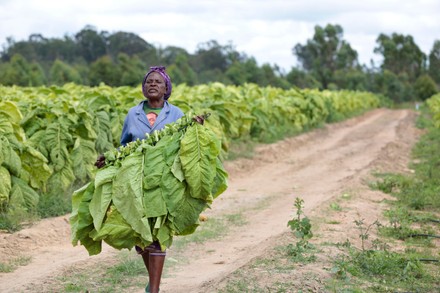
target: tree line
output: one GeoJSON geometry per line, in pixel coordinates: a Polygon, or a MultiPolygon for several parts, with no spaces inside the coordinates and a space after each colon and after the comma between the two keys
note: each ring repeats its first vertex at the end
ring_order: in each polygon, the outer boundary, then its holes
{"type": "Polygon", "coordinates": [[[315,26],[314,35],[304,44],[296,44],[292,49],[292,53],[297,59],[299,65],[285,72],[276,64],[264,64],[259,66],[255,58],[237,50],[231,43],[223,45],[214,40],[198,44],[194,54],[188,53],[185,49],[174,46],[156,47],[133,33],[120,31],[113,33],[98,31],[95,27],[88,25],[72,36],[65,35],[61,38],[46,38],[40,34],[33,34],[25,41],[16,41],[11,37],[7,38],[7,43],[0,52],[0,84],[8,86],[13,85],[26,86],[59,85],[70,82],[93,86],[103,83],[112,86],[138,86],[148,67],[152,65],[166,65],[174,84],[186,83],[190,86],[218,81],[225,84],[241,85],[245,83],[253,83],[263,86],[272,86],[286,89],[291,87],[328,89],[333,90],[343,89],[368,91],[384,95],[397,102],[424,100],[438,92],[440,87],[440,40],[435,41],[429,55],[422,52],[411,36],[394,33],[390,35],[381,34],[377,37],[374,52],[382,56],[383,62],[377,66],[372,62],[369,66],[359,63],[358,54],[343,37],[343,28],[339,25],[328,24],[324,27],[315,26]]]}

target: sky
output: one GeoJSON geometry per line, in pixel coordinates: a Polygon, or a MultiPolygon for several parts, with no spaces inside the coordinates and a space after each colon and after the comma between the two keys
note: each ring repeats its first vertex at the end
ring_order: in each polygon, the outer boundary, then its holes
{"type": "Polygon", "coordinates": [[[120,31],[134,33],[156,47],[174,46],[183,48],[193,55],[199,44],[215,40],[222,46],[231,45],[239,52],[255,58],[258,64],[278,65],[282,70],[289,71],[293,67],[298,65],[296,56],[292,52],[293,47],[298,44],[305,45],[308,40],[313,38],[315,26],[340,25],[343,29],[343,39],[351,45],[358,53],[359,63],[369,66],[373,60],[377,66],[381,61],[381,56],[374,53],[377,37],[382,33],[390,36],[394,33],[413,36],[414,41],[425,54],[429,54],[435,41],[440,39],[440,0],[365,0],[361,1],[337,0],[193,0],[124,0],[120,1],[84,0],[0,0],[0,47],[4,48],[8,36],[17,41],[27,40],[31,34],[38,33],[47,38],[62,38],[66,35],[73,36],[87,25],[91,25],[98,31],[106,31],[113,33],[120,31]]]}

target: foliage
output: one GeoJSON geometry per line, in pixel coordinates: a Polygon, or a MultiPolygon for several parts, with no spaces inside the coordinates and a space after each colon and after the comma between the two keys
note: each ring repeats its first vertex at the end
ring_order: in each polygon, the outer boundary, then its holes
{"type": "Polygon", "coordinates": [[[433,116],[433,121],[434,125],[438,128],[440,128],[440,94],[436,94],[428,99],[426,102],[428,106],[432,116],[433,116]]]}
{"type": "Polygon", "coordinates": [[[327,27],[315,26],[315,32],[313,38],[307,41],[306,45],[297,44],[292,51],[297,57],[303,68],[306,72],[310,72],[315,79],[321,84],[324,89],[328,89],[331,83],[334,82],[334,74],[336,70],[352,69],[357,66],[357,53],[347,42],[343,40],[343,30],[341,26],[328,24],[327,27]]]}
{"type": "Polygon", "coordinates": [[[406,36],[394,33],[390,36],[381,33],[376,41],[378,45],[374,50],[374,52],[382,55],[384,59],[382,66],[383,69],[389,70],[397,75],[404,73],[407,75],[410,82],[414,82],[421,74],[425,68],[426,56],[415,43],[411,35],[406,36]]]}
{"type": "MultiPolygon", "coordinates": [[[[130,105],[135,106],[143,97],[139,88],[127,87],[112,88],[102,84],[97,87],[90,87],[66,84],[62,86],[40,87],[0,87],[0,95],[2,99],[0,103],[0,177],[0,196],[1,208],[7,218],[14,205],[23,206],[16,209],[15,214],[49,216],[59,215],[70,209],[70,193],[95,177],[94,163],[97,155],[119,146],[119,141],[125,114],[130,105]]],[[[178,106],[185,112],[212,113],[209,122],[215,134],[221,141],[221,159],[227,158],[231,140],[251,141],[252,143],[273,141],[329,122],[341,120],[379,106],[381,100],[373,94],[365,92],[343,91],[324,91],[305,89],[296,89],[284,90],[272,87],[259,87],[255,84],[247,84],[243,86],[228,86],[218,83],[190,87],[184,84],[173,88],[172,103],[178,106]]]]}
{"type": "Polygon", "coordinates": [[[79,84],[81,84],[82,80],[80,74],[73,68],[68,64],[58,59],[56,59],[51,67],[49,74],[49,77],[51,84],[60,85],[61,85],[72,82],[79,84]]]}
{"type": "Polygon", "coordinates": [[[70,221],[72,229],[72,242],[75,246],[79,240],[91,255],[100,253],[102,240],[116,249],[131,248],[135,245],[145,247],[157,240],[163,250],[172,245],[173,235],[185,235],[193,233],[198,225],[200,213],[210,205],[214,199],[227,189],[227,175],[218,157],[220,153],[220,142],[209,128],[209,122],[205,127],[195,122],[190,114],[168,125],[162,131],[156,131],[142,140],[137,140],[117,149],[105,153],[106,166],[97,172],[95,179],[73,193],[72,202],[73,207],[70,221]]]}
{"type": "Polygon", "coordinates": [[[288,245],[287,249],[289,256],[298,261],[315,261],[315,256],[313,255],[306,256],[304,255],[314,248],[312,244],[307,241],[312,238],[313,234],[311,230],[311,224],[309,218],[301,216],[304,214],[303,210],[304,200],[297,198],[295,200],[294,206],[296,209],[296,217],[288,221],[288,225],[294,233],[295,237],[299,239],[295,244],[296,245],[290,244],[288,245]]]}
{"type": "Polygon", "coordinates": [[[429,75],[425,74],[418,77],[414,84],[414,91],[418,99],[423,101],[438,93],[438,89],[436,83],[429,75]]]}
{"type": "Polygon", "coordinates": [[[435,275],[430,272],[428,268],[423,265],[422,260],[427,258],[426,254],[405,252],[405,253],[392,252],[389,245],[378,239],[372,240],[367,248],[365,240],[369,239],[371,228],[375,226],[380,227],[382,226],[376,221],[367,226],[363,219],[354,221],[360,232],[359,238],[361,238],[362,244],[361,249],[356,248],[349,242],[343,244],[349,254],[341,254],[336,257],[334,261],[334,265],[331,271],[338,279],[350,280],[350,284],[357,283],[352,280],[353,276],[366,282],[363,291],[370,292],[375,292],[385,290],[405,289],[414,290],[432,288],[431,286],[435,284],[435,275]],[[422,288],[419,284],[423,283],[422,288]]]}
{"type": "Polygon", "coordinates": [[[429,74],[439,87],[440,85],[440,40],[436,40],[434,43],[433,47],[430,52],[429,57],[429,66],[428,70],[429,74]]]}
{"type": "Polygon", "coordinates": [[[0,83],[4,85],[38,86],[55,84],[60,85],[70,82],[86,85],[98,85],[102,82],[111,86],[138,86],[148,67],[161,64],[166,66],[174,84],[198,85],[213,82],[220,82],[226,85],[243,85],[247,83],[255,83],[262,87],[271,86],[286,89],[294,87],[303,88],[337,89],[368,91],[384,95],[397,102],[414,100],[419,93],[414,88],[414,83],[420,75],[428,74],[439,86],[439,43],[436,41],[429,55],[429,68],[426,68],[426,57],[417,46],[411,36],[396,34],[389,36],[382,34],[377,38],[378,45],[374,52],[382,55],[384,61],[380,68],[371,61],[370,67],[359,64],[358,54],[343,37],[343,28],[336,24],[329,24],[325,26],[316,26],[313,37],[304,44],[296,44],[292,51],[299,61],[299,66],[284,70],[279,65],[266,63],[259,65],[255,58],[244,53],[238,52],[232,42],[224,45],[212,40],[198,44],[195,53],[191,54],[179,47],[171,46],[157,48],[134,33],[119,31],[111,33],[104,31],[98,31],[95,27],[88,25],[72,36],[65,36],[61,38],[47,38],[39,34],[31,34],[27,40],[17,42],[12,38],[7,38],[7,44],[0,53],[0,83]]]}

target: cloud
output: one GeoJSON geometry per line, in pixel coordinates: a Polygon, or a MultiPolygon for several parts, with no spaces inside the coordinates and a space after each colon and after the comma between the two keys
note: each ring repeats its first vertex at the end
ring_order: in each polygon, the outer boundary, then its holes
{"type": "Polygon", "coordinates": [[[413,36],[416,44],[428,55],[435,39],[439,39],[440,23],[440,1],[432,0],[381,0],[357,1],[337,0],[333,1],[317,0],[270,0],[224,0],[220,1],[198,0],[179,1],[175,0],[150,1],[140,0],[109,1],[97,0],[66,0],[62,1],[42,0],[38,1],[24,0],[17,1],[7,0],[0,0],[0,43],[4,43],[9,35],[18,40],[27,39],[31,33],[40,33],[46,37],[60,37],[77,33],[87,25],[93,25],[97,30],[110,32],[123,31],[135,33],[156,46],[173,46],[182,47],[192,54],[196,49],[198,44],[216,39],[221,46],[232,42],[237,50],[255,58],[260,65],[264,63],[276,64],[288,70],[297,63],[296,57],[292,55],[292,49],[297,43],[305,44],[307,40],[313,38],[315,25],[339,24],[344,30],[344,38],[358,52],[360,61],[369,65],[369,60],[377,57],[373,52],[376,40],[380,33],[390,34],[394,32],[413,36]]]}

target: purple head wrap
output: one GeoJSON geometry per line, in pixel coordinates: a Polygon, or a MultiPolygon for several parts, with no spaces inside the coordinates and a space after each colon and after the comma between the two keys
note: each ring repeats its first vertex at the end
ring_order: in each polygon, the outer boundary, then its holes
{"type": "Polygon", "coordinates": [[[155,72],[159,73],[164,79],[164,80],[166,84],[166,88],[167,90],[164,96],[165,101],[166,100],[170,97],[172,89],[171,79],[165,71],[165,67],[163,66],[152,66],[154,67],[150,67],[150,69],[144,77],[142,83],[142,90],[145,97],[147,97],[147,95],[145,91],[145,83],[147,78],[150,73],[155,72]]]}

